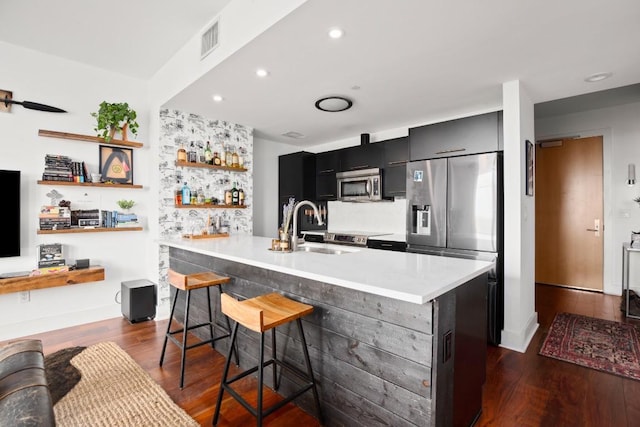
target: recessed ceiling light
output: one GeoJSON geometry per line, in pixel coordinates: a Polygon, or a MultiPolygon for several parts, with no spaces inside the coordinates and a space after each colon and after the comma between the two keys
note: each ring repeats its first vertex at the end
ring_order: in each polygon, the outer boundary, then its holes
{"type": "Polygon", "coordinates": [[[344,31],[341,29],[336,27],[329,30],[328,34],[330,38],[334,39],[338,39],[342,37],[344,35],[344,31]]]}
{"type": "Polygon", "coordinates": [[[316,101],[315,106],[318,110],[329,112],[339,112],[344,111],[350,108],[354,104],[351,100],[343,97],[337,96],[331,96],[329,97],[322,98],[316,101]]]}
{"type": "Polygon", "coordinates": [[[212,97],[215,102],[219,102],[223,101],[224,98],[220,95],[216,95],[218,94],[214,95],[212,96],[214,97],[212,97]]]}
{"type": "Polygon", "coordinates": [[[266,70],[262,68],[260,68],[256,70],[256,74],[257,76],[262,78],[268,76],[269,72],[266,70]]]}
{"type": "Polygon", "coordinates": [[[600,73],[595,73],[585,78],[585,82],[590,82],[590,83],[604,80],[612,76],[613,73],[609,72],[598,72],[600,73]]]}
{"type": "Polygon", "coordinates": [[[282,135],[290,138],[299,139],[304,138],[305,136],[304,134],[294,131],[290,131],[283,134],[282,135]]]}

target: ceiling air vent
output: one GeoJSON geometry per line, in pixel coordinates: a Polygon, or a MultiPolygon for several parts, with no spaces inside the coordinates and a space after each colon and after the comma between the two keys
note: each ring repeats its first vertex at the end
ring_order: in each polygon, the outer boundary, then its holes
{"type": "Polygon", "coordinates": [[[201,40],[201,59],[203,59],[217,47],[219,43],[219,22],[217,19],[203,34],[201,40]]]}

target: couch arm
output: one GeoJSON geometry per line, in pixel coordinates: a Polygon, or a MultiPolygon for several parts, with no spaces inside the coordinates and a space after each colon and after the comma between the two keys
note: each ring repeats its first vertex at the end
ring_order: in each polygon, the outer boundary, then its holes
{"type": "Polygon", "coordinates": [[[45,374],[41,340],[23,340],[10,343],[0,349],[0,426],[39,427],[55,426],[55,420],[51,398],[45,374]]]}

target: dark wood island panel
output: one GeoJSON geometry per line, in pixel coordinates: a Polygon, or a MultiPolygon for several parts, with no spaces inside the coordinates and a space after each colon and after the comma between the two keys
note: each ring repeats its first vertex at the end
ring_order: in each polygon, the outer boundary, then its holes
{"type": "MultiPolygon", "coordinates": [[[[171,247],[169,251],[171,268],[182,273],[212,271],[232,277],[231,283],[223,286],[224,291],[242,299],[276,291],[293,299],[315,306],[313,314],[303,319],[312,364],[318,384],[325,424],[329,426],[404,426],[453,425],[453,356],[444,361],[443,343],[433,331],[451,331],[455,329],[456,293],[469,286],[486,290],[486,273],[426,304],[415,304],[227,260],[171,247]]],[[[302,369],[304,362],[299,342],[290,345],[291,340],[299,341],[297,330],[293,328],[278,328],[278,349],[288,361],[302,369]]],[[[257,364],[258,337],[253,334],[245,334],[241,327],[239,340],[240,360],[243,369],[257,364]]],[[[192,294],[190,322],[203,322],[207,315],[204,289],[192,294]]],[[[293,385],[286,372],[278,372],[281,377],[280,394],[287,395],[293,385]]],[[[313,403],[309,392],[294,402],[313,414],[313,403]]],[[[227,342],[223,340],[216,343],[216,349],[226,354],[227,342]]],[[[455,355],[455,338],[448,343],[448,352],[455,355]]],[[[219,298],[213,298],[216,315],[219,311],[219,298]]],[[[176,308],[181,310],[185,302],[181,297],[176,308]]],[[[271,376],[267,370],[267,383],[271,386],[271,376]]],[[[223,324],[223,319],[218,315],[217,322],[223,324]]],[[[484,373],[484,359],[477,363],[482,364],[484,373]]]]}

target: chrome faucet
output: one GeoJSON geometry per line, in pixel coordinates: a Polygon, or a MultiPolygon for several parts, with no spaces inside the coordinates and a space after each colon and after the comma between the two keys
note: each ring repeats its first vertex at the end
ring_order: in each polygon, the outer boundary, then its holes
{"type": "Polygon", "coordinates": [[[320,216],[317,206],[312,202],[307,200],[304,200],[297,203],[294,208],[293,213],[293,226],[291,243],[291,247],[292,251],[296,251],[298,244],[298,235],[297,237],[298,229],[298,211],[301,206],[306,204],[313,208],[317,221],[317,225],[323,225],[323,222],[320,216]]]}

